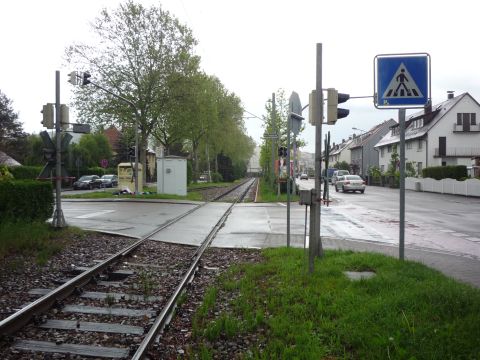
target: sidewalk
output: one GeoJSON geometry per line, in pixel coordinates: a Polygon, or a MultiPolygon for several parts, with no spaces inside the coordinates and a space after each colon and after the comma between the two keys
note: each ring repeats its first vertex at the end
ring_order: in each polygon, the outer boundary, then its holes
{"type": "MultiPolygon", "coordinates": [[[[409,248],[405,247],[405,259],[422,263],[427,266],[431,267],[454,279],[471,285],[480,288],[480,261],[463,256],[440,252],[434,250],[409,248]]],[[[338,239],[322,237],[322,243],[325,249],[343,249],[347,250],[375,252],[380,253],[398,258],[399,251],[398,246],[361,241],[338,239]]]]}

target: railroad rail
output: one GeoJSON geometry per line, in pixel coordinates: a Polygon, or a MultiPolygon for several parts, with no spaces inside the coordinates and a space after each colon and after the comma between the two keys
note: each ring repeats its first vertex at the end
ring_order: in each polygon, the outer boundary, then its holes
{"type": "MultiPolygon", "coordinates": [[[[134,359],[142,359],[145,355],[146,351],[172,317],[176,305],[180,296],[185,290],[186,285],[192,280],[202,256],[228,217],[236,203],[243,199],[256,180],[247,180],[226,192],[216,197],[215,202],[236,191],[240,193],[220,218],[198,248],[194,249],[191,258],[191,263],[181,277],[173,293],[164,304],[154,321],[151,308],[145,309],[102,308],[85,307],[78,311],[91,311],[112,316],[113,311],[124,317],[132,316],[149,318],[148,323],[142,327],[148,327],[148,332],[145,336],[141,326],[113,325],[85,322],[78,320],[74,324],[67,320],[47,320],[41,316],[52,308],[65,309],[64,302],[72,295],[78,296],[85,295],[83,289],[89,283],[99,284],[105,274],[116,274],[122,276],[122,271],[113,271],[115,267],[128,257],[132,257],[152,236],[158,233],[209,203],[201,204],[164,224],[132,244],[95,265],[87,269],[80,269],[81,273],[53,290],[47,289],[33,289],[32,292],[42,296],[40,298],[25,306],[15,313],[0,321],[0,336],[8,336],[13,334],[24,327],[32,321],[40,327],[48,328],[108,332],[122,332],[144,336],[140,344],[134,348],[130,348],[83,345],[23,339],[14,343],[12,347],[18,350],[62,353],[88,357],[125,358],[130,356],[134,359]]],[[[132,294],[99,294],[104,302],[112,301],[112,297],[118,297],[122,300],[141,300],[141,296],[132,294]]],[[[153,297],[143,296],[143,302],[149,303],[161,301],[153,297]]],[[[128,276],[132,272],[123,271],[123,275],[128,276]]],[[[68,310],[75,311],[75,306],[69,306],[68,310]]]]}

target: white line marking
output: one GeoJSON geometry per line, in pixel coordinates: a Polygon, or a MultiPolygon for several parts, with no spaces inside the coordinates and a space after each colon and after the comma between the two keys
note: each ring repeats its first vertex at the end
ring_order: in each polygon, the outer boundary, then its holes
{"type": "Polygon", "coordinates": [[[100,211],[83,215],[75,217],[75,218],[79,219],[83,219],[95,217],[101,215],[103,215],[109,213],[115,212],[115,210],[102,210],[100,211]]]}

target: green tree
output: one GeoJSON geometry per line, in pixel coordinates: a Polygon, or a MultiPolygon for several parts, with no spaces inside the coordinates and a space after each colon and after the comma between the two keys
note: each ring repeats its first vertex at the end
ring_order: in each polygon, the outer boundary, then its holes
{"type": "Polygon", "coordinates": [[[106,136],[101,133],[96,133],[92,134],[86,134],[82,136],[77,144],[71,144],[70,149],[70,161],[69,167],[74,168],[78,160],[81,168],[90,167],[96,167],[100,166],[100,161],[103,159],[107,159],[110,163],[112,159],[112,151],[110,145],[106,136]]]}
{"type": "Polygon", "coordinates": [[[93,81],[108,90],[126,99],[134,105],[135,111],[132,106],[93,86],[75,87],[74,92],[74,105],[78,112],[78,116],[85,122],[95,125],[114,123],[125,131],[126,127],[133,130],[137,121],[140,129],[140,162],[145,165],[145,151],[148,139],[154,128],[161,126],[168,134],[172,131],[168,109],[172,104],[171,87],[174,79],[196,73],[200,59],[192,54],[196,42],[191,31],[168,12],[154,6],[148,8],[128,0],[111,13],[104,9],[91,27],[98,39],[90,42],[96,45],[76,44],[67,48],[67,59],[70,64],[78,65],[77,70],[90,71],[93,81]]]}
{"type": "Polygon", "coordinates": [[[333,167],[340,170],[350,170],[350,165],[345,161],[339,162],[337,161],[334,165],[333,167]]]}
{"type": "Polygon", "coordinates": [[[43,142],[39,135],[35,134],[26,136],[26,151],[24,156],[24,160],[23,164],[31,166],[40,165],[45,165],[45,160],[43,154],[43,146],[44,148],[43,142]]]}
{"type": "MultiPolygon", "coordinates": [[[[268,100],[265,106],[266,115],[263,116],[263,126],[265,134],[272,134],[274,133],[279,135],[279,140],[264,139],[261,145],[260,158],[260,165],[265,175],[269,177],[271,166],[271,156],[272,140],[277,145],[274,146],[275,158],[277,155],[276,153],[279,146],[286,146],[287,142],[287,121],[289,114],[289,109],[288,107],[289,101],[286,97],[284,90],[280,89],[275,94],[276,103],[275,112],[273,115],[272,102],[268,100]]],[[[301,139],[297,138],[297,149],[305,145],[305,142],[301,139]]],[[[304,130],[304,125],[302,125],[299,134],[304,130]]],[[[291,145],[293,145],[293,137],[291,137],[291,145]]],[[[292,158],[293,161],[293,152],[291,152],[292,158]]]]}
{"type": "Polygon", "coordinates": [[[25,151],[26,138],[27,134],[23,130],[22,123],[19,122],[17,113],[15,113],[12,106],[12,102],[5,94],[0,91],[0,150],[6,153],[13,158],[20,162],[23,162],[23,155],[25,151]]]}

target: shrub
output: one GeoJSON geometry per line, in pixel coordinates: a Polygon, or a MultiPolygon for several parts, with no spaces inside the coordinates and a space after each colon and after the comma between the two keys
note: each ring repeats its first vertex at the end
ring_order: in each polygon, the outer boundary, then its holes
{"type": "Polygon", "coordinates": [[[37,178],[41,171],[43,167],[44,166],[18,166],[14,167],[10,167],[9,170],[10,172],[16,180],[33,180],[37,178]]]}
{"type": "Polygon", "coordinates": [[[218,182],[222,182],[223,180],[223,178],[221,174],[217,172],[212,172],[211,175],[211,179],[212,177],[211,181],[215,183],[218,182]]]}
{"type": "Polygon", "coordinates": [[[15,180],[11,181],[0,181],[0,218],[3,220],[11,219],[9,220],[40,221],[44,221],[51,217],[53,210],[53,194],[51,182],[42,182],[30,180],[15,180]]]}
{"type": "Polygon", "coordinates": [[[458,180],[462,178],[467,177],[467,167],[463,165],[458,165],[454,166],[445,166],[429,167],[422,170],[422,177],[427,178],[429,177],[434,179],[439,180],[446,178],[450,178],[458,180]]]}

